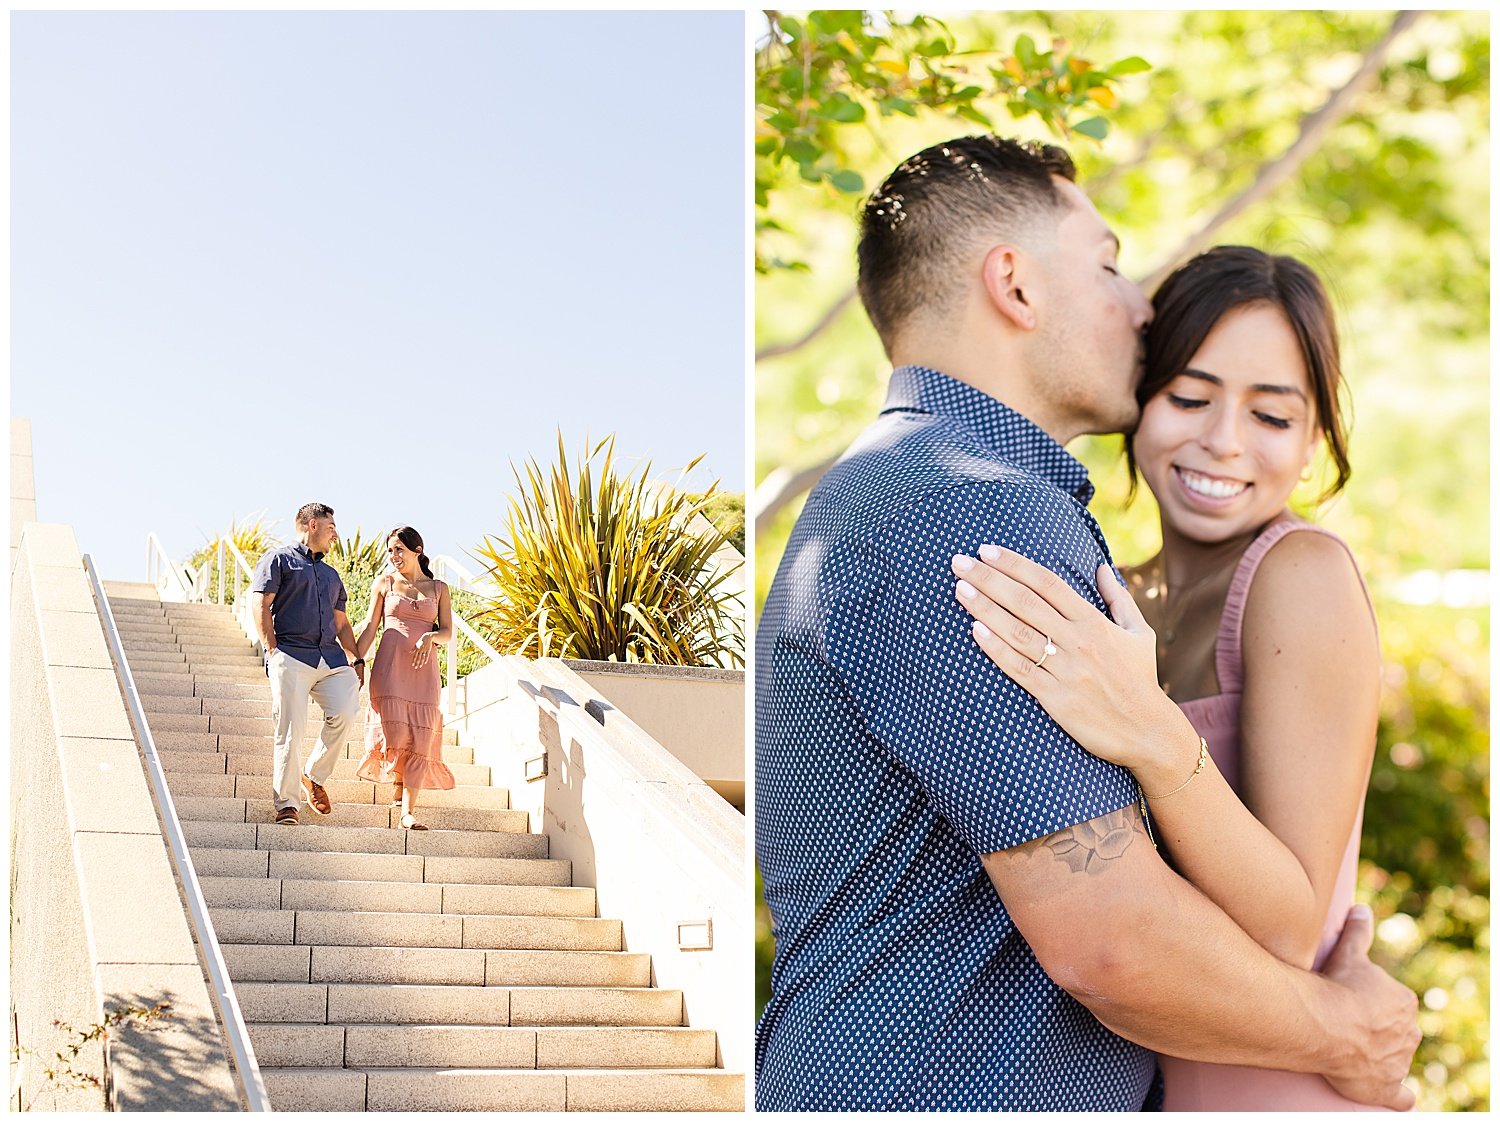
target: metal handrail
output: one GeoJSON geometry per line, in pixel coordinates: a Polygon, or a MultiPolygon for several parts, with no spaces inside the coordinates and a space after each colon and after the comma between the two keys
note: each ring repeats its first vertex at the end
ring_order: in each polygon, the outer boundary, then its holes
{"type": "Polygon", "coordinates": [[[249,1111],[272,1111],[270,1102],[221,949],[200,884],[188,852],[185,837],[124,651],[112,610],[90,555],[82,557],[123,689],[124,697],[147,767],[147,773],[160,809],[165,837],[182,885],[191,918],[211,981],[213,994],[249,1111]]]}
{"type": "Polygon", "coordinates": [[[444,554],[440,554],[430,558],[437,578],[466,591],[477,591],[477,577],[454,558],[444,554]],[[451,578],[450,573],[457,577],[457,581],[451,578]]]}
{"type": "Polygon", "coordinates": [[[186,601],[192,601],[193,591],[187,584],[182,573],[173,561],[154,532],[148,532],[147,579],[153,586],[159,587],[160,576],[163,571],[170,572],[186,601]]]}
{"type": "Polygon", "coordinates": [[[447,670],[443,709],[448,718],[456,715],[455,702],[455,688],[457,682],[458,648],[457,638],[460,633],[493,662],[499,662],[502,657],[463,617],[451,611],[451,604],[450,611],[456,634],[453,641],[447,643],[447,670]]]}

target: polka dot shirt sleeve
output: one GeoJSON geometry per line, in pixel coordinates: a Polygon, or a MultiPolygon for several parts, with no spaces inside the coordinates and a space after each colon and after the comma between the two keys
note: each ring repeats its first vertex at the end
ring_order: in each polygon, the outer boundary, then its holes
{"type": "Polygon", "coordinates": [[[1052,568],[1099,608],[1103,606],[1092,581],[1098,564],[1105,558],[1071,500],[1053,487],[1023,484],[961,485],[926,497],[918,507],[907,510],[838,566],[844,575],[824,606],[827,655],[859,708],[871,736],[912,772],[937,809],[978,854],[1006,849],[1129,805],[1138,793],[1130,772],[1092,757],[1058,726],[1035,700],[989,661],[970,636],[971,619],[955,599],[951,557],[959,552],[973,556],[986,541],[1015,549],[1052,568]]]}

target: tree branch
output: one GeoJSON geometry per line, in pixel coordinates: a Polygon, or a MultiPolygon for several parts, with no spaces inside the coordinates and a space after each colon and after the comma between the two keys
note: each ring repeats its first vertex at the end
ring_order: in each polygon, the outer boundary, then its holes
{"type": "Polygon", "coordinates": [[[756,534],[764,532],[776,515],[795,498],[811,488],[843,453],[838,452],[813,465],[797,470],[782,466],[775,469],[755,488],[753,495],[753,517],[756,534]]]}
{"type": "Polygon", "coordinates": [[[1209,246],[1217,230],[1269,195],[1298,169],[1319,148],[1329,132],[1351,111],[1355,100],[1373,80],[1396,38],[1421,15],[1421,11],[1399,11],[1385,35],[1367,51],[1354,75],[1341,87],[1331,93],[1323,105],[1303,118],[1298,137],[1282,155],[1260,167],[1254,180],[1246,190],[1228,202],[1209,218],[1139,283],[1148,294],[1153,293],[1175,266],[1209,246]]]}
{"type": "Polygon", "coordinates": [[[756,351],[755,358],[756,363],[793,352],[805,346],[833,324],[858,293],[856,288],[851,286],[825,312],[808,331],[798,338],[790,341],[770,344],[756,351]]]}

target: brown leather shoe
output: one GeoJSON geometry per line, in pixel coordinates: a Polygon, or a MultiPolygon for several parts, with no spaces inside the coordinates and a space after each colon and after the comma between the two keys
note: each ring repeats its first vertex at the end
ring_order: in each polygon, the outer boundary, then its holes
{"type": "Polygon", "coordinates": [[[301,776],[301,785],[304,796],[310,808],[319,815],[326,816],[330,813],[332,808],[331,801],[324,787],[310,779],[304,772],[301,776]]]}
{"type": "Polygon", "coordinates": [[[275,819],[275,824],[295,826],[299,824],[299,816],[296,807],[287,807],[277,812],[275,819]]]}

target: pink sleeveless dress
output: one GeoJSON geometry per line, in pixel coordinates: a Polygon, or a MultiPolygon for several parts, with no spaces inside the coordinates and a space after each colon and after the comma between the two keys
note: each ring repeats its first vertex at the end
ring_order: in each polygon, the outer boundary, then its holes
{"type": "Polygon", "coordinates": [[[443,722],[440,703],[439,653],[435,649],[424,667],[412,668],[411,661],[416,637],[433,629],[438,610],[436,597],[412,600],[391,592],[385,595],[383,632],[368,682],[372,719],[367,722],[365,754],[355,774],[379,784],[400,781],[412,789],[453,789],[455,778],[441,757],[443,722]]]}
{"type": "MultiPolygon", "coordinates": [[[[1200,1063],[1161,1055],[1160,1062],[1166,1089],[1164,1111],[1230,1110],[1377,1111],[1385,1109],[1357,1104],[1338,1094],[1320,1075],[1200,1063]]],[[[1252,542],[1238,565],[1227,596],[1216,641],[1216,670],[1220,694],[1184,702],[1180,706],[1198,732],[1207,740],[1212,758],[1232,789],[1239,790],[1240,711],[1244,677],[1241,638],[1243,612],[1256,569],[1269,550],[1287,534],[1299,531],[1321,533],[1348,547],[1337,535],[1309,523],[1286,521],[1271,525],[1252,542]]],[[[1320,968],[1341,933],[1347,912],[1353,902],[1362,819],[1362,804],[1353,824],[1334,887],[1314,965],[1320,968]]]]}

